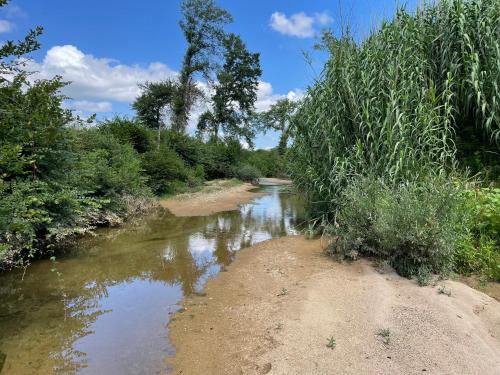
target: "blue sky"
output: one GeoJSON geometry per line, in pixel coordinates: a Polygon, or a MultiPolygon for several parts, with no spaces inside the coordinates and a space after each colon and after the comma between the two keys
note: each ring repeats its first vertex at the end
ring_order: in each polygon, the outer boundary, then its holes
{"type": "MultiPolygon", "coordinates": [[[[64,90],[73,100],[66,105],[85,115],[96,112],[99,118],[111,117],[116,114],[133,115],[129,105],[137,93],[137,83],[147,80],[157,80],[173,76],[179,71],[186,44],[178,24],[180,17],[179,1],[173,0],[89,0],[81,1],[59,0],[11,0],[11,4],[0,12],[0,40],[21,38],[31,26],[40,25],[46,30],[41,38],[42,48],[34,54],[31,68],[37,70],[40,78],[48,78],[58,73],[74,83],[64,90]]],[[[392,15],[396,6],[396,0],[316,0],[312,1],[282,0],[219,0],[218,4],[229,11],[234,16],[234,22],[226,29],[241,35],[251,51],[260,52],[263,72],[259,89],[258,109],[263,110],[281,97],[299,98],[320,72],[325,57],[315,52],[313,68],[306,63],[302,51],[310,51],[319,30],[327,26],[337,31],[342,23],[350,23],[360,39],[384,18],[392,15]]],[[[276,134],[257,135],[256,147],[267,148],[275,145],[278,139],[276,134]]],[[[408,0],[408,7],[413,7],[416,0],[408,0]]]]}

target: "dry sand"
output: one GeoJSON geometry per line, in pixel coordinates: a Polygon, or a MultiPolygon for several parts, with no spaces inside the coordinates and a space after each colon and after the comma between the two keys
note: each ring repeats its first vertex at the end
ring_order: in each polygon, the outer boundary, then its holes
{"type": "Polygon", "coordinates": [[[446,281],[435,287],[420,287],[413,281],[402,278],[391,272],[381,273],[367,260],[340,264],[323,255],[320,241],[293,236],[268,241],[240,251],[233,264],[206,284],[206,295],[195,296],[184,300],[185,310],[176,314],[169,326],[171,338],[176,348],[176,356],[171,359],[175,374],[439,374],[500,374],[500,302],[459,282],[446,281]],[[377,334],[382,329],[389,329],[389,342],[377,334]],[[332,349],[326,346],[329,337],[335,338],[336,346],[332,349]],[[451,295],[437,293],[440,285],[444,285],[451,295]]]}
{"type": "Polygon", "coordinates": [[[219,182],[218,185],[209,185],[200,192],[189,194],[184,194],[168,199],[159,201],[161,205],[169,210],[175,215],[180,217],[189,216],[207,216],[219,212],[226,211],[230,211],[238,209],[238,205],[247,203],[259,196],[264,195],[261,193],[250,192],[257,187],[248,183],[246,183],[236,186],[226,186],[219,182]]]}

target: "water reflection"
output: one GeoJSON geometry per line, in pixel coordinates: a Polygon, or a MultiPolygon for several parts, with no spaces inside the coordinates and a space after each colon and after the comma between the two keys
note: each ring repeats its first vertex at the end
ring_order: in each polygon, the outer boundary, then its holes
{"type": "Polygon", "coordinates": [[[21,271],[0,275],[0,352],[7,354],[2,374],[54,373],[59,374],[85,373],[94,374],[153,374],[167,371],[163,358],[174,352],[168,341],[168,321],[171,314],[178,309],[177,303],[183,297],[201,289],[205,281],[230,263],[239,249],[273,237],[296,233],[296,224],[302,216],[302,205],[296,197],[275,186],[262,188],[269,194],[241,207],[239,211],[227,212],[205,217],[176,218],[168,213],[163,213],[147,219],[139,226],[102,231],[99,237],[88,241],[53,264],[49,261],[40,261],[31,266],[21,283],[21,271]]]}

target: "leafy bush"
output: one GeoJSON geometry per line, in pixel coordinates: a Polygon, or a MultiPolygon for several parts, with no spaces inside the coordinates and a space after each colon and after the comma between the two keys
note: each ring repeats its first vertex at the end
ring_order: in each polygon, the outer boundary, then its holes
{"type": "Polygon", "coordinates": [[[451,256],[454,249],[458,230],[458,209],[460,201],[457,194],[457,188],[449,183],[436,179],[418,183],[401,183],[391,187],[380,179],[364,178],[353,183],[343,192],[342,203],[337,216],[338,225],[328,229],[339,237],[334,250],[343,256],[354,257],[359,253],[389,259],[394,268],[401,274],[408,277],[431,272],[446,272],[452,269],[451,256]]]}
{"type": "Polygon", "coordinates": [[[280,155],[277,148],[270,150],[262,150],[248,151],[248,154],[246,155],[245,162],[256,167],[261,172],[263,176],[268,177],[281,177],[286,175],[285,164],[285,158],[280,155]]]}
{"type": "Polygon", "coordinates": [[[150,130],[144,127],[136,120],[120,117],[116,117],[110,120],[107,120],[99,124],[99,130],[104,133],[110,134],[121,143],[125,144],[126,143],[130,144],[138,153],[143,153],[153,148],[155,143],[154,136],[150,130]]]}
{"type": "Polygon", "coordinates": [[[187,165],[193,167],[201,163],[203,159],[204,155],[204,145],[202,141],[198,139],[191,137],[186,134],[180,133],[176,131],[169,130],[163,132],[166,144],[172,149],[185,161],[187,165]]]}
{"type": "Polygon", "coordinates": [[[243,152],[241,145],[238,141],[233,141],[223,142],[216,140],[211,140],[205,144],[204,148],[205,152],[203,157],[201,160],[201,164],[203,164],[207,179],[215,179],[232,177],[233,173],[233,167],[241,161],[243,152]]]}
{"type": "Polygon", "coordinates": [[[187,182],[189,177],[189,172],[183,160],[171,149],[164,145],[162,145],[159,150],[154,149],[142,155],[142,166],[147,177],[147,184],[155,193],[160,194],[170,193],[172,190],[172,182],[176,180],[183,182],[187,182]]]}
{"type": "Polygon", "coordinates": [[[104,221],[100,214],[101,206],[107,202],[83,196],[77,189],[62,185],[37,180],[12,182],[8,187],[4,185],[0,187],[0,240],[3,250],[0,256],[0,267],[12,267],[24,258],[31,258],[40,253],[47,245],[57,243],[75,234],[80,234],[89,231],[99,222],[104,221]]]}
{"type": "Polygon", "coordinates": [[[122,143],[108,131],[96,128],[81,130],[77,133],[75,150],[77,155],[70,173],[69,185],[79,187],[82,191],[89,192],[92,196],[113,198],[127,194],[138,195],[147,194],[145,179],[141,173],[141,159],[129,143],[122,143]]]}
{"type": "Polygon", "coordinates": [[[453,254],[454,265],[456,272],[467,275],[474,273],[480,274],[491,280],[500,281],[500,189],[475,189],[463,191],[461,195],[463,199],[461,215],[465,223],[464,228],[459,234],[456,248],[453,254]]]}
{"type": "Polygon", "coordinates": [[[249,182],[253,182],[257,180],[258,178],[262,176],[261,172],[255,167],[251,165],[247,164],[242,164],[235,167],[234,168],[234,177],[235,177],[243,181],[249,182]]]}

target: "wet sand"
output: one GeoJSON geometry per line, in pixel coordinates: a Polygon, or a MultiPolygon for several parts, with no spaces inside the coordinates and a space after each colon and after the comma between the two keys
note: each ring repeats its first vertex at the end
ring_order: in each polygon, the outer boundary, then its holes
{"type": "Polygon", "coordinates": [[[169,325],[171,339],[176,349],[176,355],[170,359],[175,374],[454,374],[500,374],[500,302],[457,281],[441,282],[434,287],[420,287],[413,281],[402,278],[391,271],[379,272],[369,260],[361,260],[351,263],[339,263],[324,255],[320,241],[295,236],[271,240],[240,251],[228,269],[207,283],[204,294],[185,299],[183,312],[177,313],[169,325]],[[331,338],[334,343],[334,349],[326,346],[331,338]],[[439,293],[440,287],[444,287],[445,294],[439,293]],[[380,333],[385,329],[385,337],[380,333]]]}

